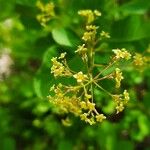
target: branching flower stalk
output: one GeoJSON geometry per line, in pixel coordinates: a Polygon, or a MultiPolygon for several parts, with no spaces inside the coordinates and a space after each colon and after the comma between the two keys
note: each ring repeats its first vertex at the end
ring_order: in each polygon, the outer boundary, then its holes
{"type": "Polygon", "coordinates": [[[98,27],[92,24],[101,14],[98,10],[91,11],[93,10],[82,10],[77,13],[84,17],[86,21],[85,31],[82,38],[83,44],[79,46],[75,53],[81,56],[81,58],[87,68],[86,73],[79,69],[79,72],[76,72],[71,69],[67,63],[66,58],[65,60],[66,53],[62,53],[59,57],[55,57],[51,59],[52,62],[51,73],[53,73],[55,78],[62,77],[71,78],[75,80],[76,84],[74,85],[68,85],[61,83],[52,86],[50,90],[52,94],[48,96],[50,102],[54,104],[58,108],[61,113],[72,113],[75,115],[80,117],[80,119],[91,125],[95,124],[97,122],[101,122],[107,118],[104,114],[98,112],[96,108],[96,104],[94,98],[94,89],[97,88],[103,91],[110,96],[113,100],[116,106],[116,113],[122,112],[130,99],[127,90],[124,90],[123,94],[113,94],[102,87],[100,81],[108,79],[109,80],[114,80],[116,84],[114,88],[120,88],[121,82],[124,78],[122,74],[121,70],[118,66],[110,73],[104,76],[103,73],[113,66],[118,64],[119,61],[124,60],[128,60],[131,58],[131,54],[125,49],[116,49],[112,50],[114,54],[107,66],[103,66],[102,64],[95,64],[95,54],[96,44],[99,39],[106,38],[110,38],[109,34],[102,30],[98,37],[97,31],[98,27]],[[99,66],[103,67],[100,72],[96,76],[94,73],[94,66],[99,66]]]}

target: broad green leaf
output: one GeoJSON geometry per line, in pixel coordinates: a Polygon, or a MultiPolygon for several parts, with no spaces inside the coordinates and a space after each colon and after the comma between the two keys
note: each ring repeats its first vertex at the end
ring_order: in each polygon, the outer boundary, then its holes
{"type": "Polygon", "coordinates": [[[68,63],[70,67],[72,70],[77,72],[81,71],[85,72],[86,71],[86,67],[81,58],[79,58],[81,57],[77,55],[73,57],[68,63]]]}
{"type": "Polygon", "coordinates": [[[59,44],[65,46],[71,47],[78,46],[79,42],[79,40],[73,31],[67,29],[61,28],[56,28],[52,30],[52,35],[55,41],[59,44]]]}
{"type": "Polygon", "coordinates": [[[149,0],[144,0],[144,2],[140,0],[134,0],[136,1],[131,1],[128,3],[123,4],[119,9],[120,11],[124,16],[136,14],[145,14],[150,8],[150,4],[149,0]]]}
{"type": "Polygon", "coordinates": [[[114,22],[112,28],[111,35],[113,43],[114,42],[129,42],[143,39],[144,38],[149,38],[150,36],[150,22],[148,21],[144,21],[144,20],[141,16],[137,15],[132,16],[128,17],[125,18],[125,19],[114,22]]]}
{"type": "Polygon", "coordinates": [[[35,93],[36,93],[38,97],[43,98],[47,96],[48,96],[49,90],[51,85],[55,82],[54,78],[50,73],[50,66],[51,60],[50,60],[55,54],[56,56],[57,50],[58,49],[54,46],[53,46],[49,48],[45,53],[43,57],[43,61],[41,66],[38,72],[37,73],[36,77],[34,79],[34,87],[35,93]]]}

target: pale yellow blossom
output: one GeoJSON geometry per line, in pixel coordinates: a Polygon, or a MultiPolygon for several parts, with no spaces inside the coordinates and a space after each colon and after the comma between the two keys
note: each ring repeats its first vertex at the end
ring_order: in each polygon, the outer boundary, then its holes
{"type": "Polygon", "coordinates": [[[80,83],[84,82],[85,80],[86,78],[87,80],[87,75],[84,75],[81,71],[76,74],[72,76],[75,78],[76,78],[77,82],[80,83]]]}
{"type": "Polygon", "coordinates": [[[97,115],[96,116],[96,120],[97,122],[101,122],[106,119],[106,115],[105,117],[104,114],[99,114],[97,115]]]}
{"type": "Polygon", "coordinates": [[[121,49],[115,49],[111,50],[115,53],[116,57],[115,55],[116,59],[122,59],[120,58],[124,59],[123,58],[127,60],[131,58],[131,54],[128,52],[127,51],[124,47],[123,49],[119,50],[121,49]]]}
{"type": "Polygon", "coordinates": [[[120,69],[118,68],[116,68],[115,71],[115,78],[116,84],[116,88],[119,88],[121,84],[121,80],[125,78],[122,76],[122,73],[120,69]]]}

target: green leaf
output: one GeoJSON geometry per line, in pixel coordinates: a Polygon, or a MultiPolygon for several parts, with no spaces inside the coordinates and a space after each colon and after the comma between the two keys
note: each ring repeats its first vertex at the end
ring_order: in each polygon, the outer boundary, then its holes
{"type": "Polygon", "coordinates": [[[141,14],[139,15],[144,14],[149,10],[150,7],[150,3],[149,0],[145,0],[144,2],[140,0],[135,0],[137,1],[132,1],[128,3],[126,3],[119,8],[121,13],[125,16],[130,15],[137,14],[141,14]]]}
{"type": "Polygon", "coordinates": [[[77,36],[74,32],[68,29],[60,28],[56,28],[52,30],[52,35],[55,41],[59,44],[65,46],[71,47],[78,46],[79,42],[79,40],[77,36]]]}
{"type": "Polygon", "coordinates": [[[78,72],[82,70],[84,73],[86,69],[86,67],[82,60],[80,56],[76,55],[78,56],[74,56],[68,63],[71,69],[74,71],[78,72]]]}
{"type": "Polygon", "coordinates": [[[53,85],[54,81],[55,82],[54,78],[50,73],[50,69],[51,59],[55,54],[56,56],[57,51],[57,47],[53,46],[49,48],[45,53],[43,57],[43,61],[41,66],[37,73],[35,78],[34,79],[34,88],[35,92],[38,97],[43,98],[47,96],[48,96],[50,86],[53,85]]]}
{"type": "Polygon", "coordinates": [[[128,42],[133,41],[140,40],[144,38],[149,38],[150,36],[150,34],[148,34],[150,31],[150,22],[148,21],[144,21],[144,19],[140,17],[142,16],[137,15],[133,15],[129,17],[127,17],[124,19],[114,22],[112,28],[111,35],[113,43],[114,42],[128,42]]]}

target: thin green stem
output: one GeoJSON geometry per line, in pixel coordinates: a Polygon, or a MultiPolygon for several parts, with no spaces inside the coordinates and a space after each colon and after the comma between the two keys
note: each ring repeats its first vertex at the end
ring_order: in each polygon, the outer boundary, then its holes
{"type": "Polygon", "coordinates": [[[112,66],[115,62],[115,61],[111,63],[101,71],[94,77],[94,81],[95,80],[105,71],[112,66]]]}
{"type": "Polygon", "coordinates": [[[63,64],[64,62],[64,66],[72,73],[75,74],[78,73],[70,69],[67,63],[66,59],[64,59],[63,64]]]}
{"type": "Polygon", "coordinates": [[[94,67],[103,67],[107,65],[105,64],[106,65],[103,64],[94,64],[94,67]]]}
{"type": "Polygon", "coordinates": [[[110,74],[105,76],[101,78],[96,79],[95,81],[99,81],[110,78],[112,77],[112,73],[110,74]]]}
{"type": "Polygon", "coordinates": [[[99,88],[105,92],[112,97],[112,94],[106,90],[94,81],[92,82],[99,88]]]}

